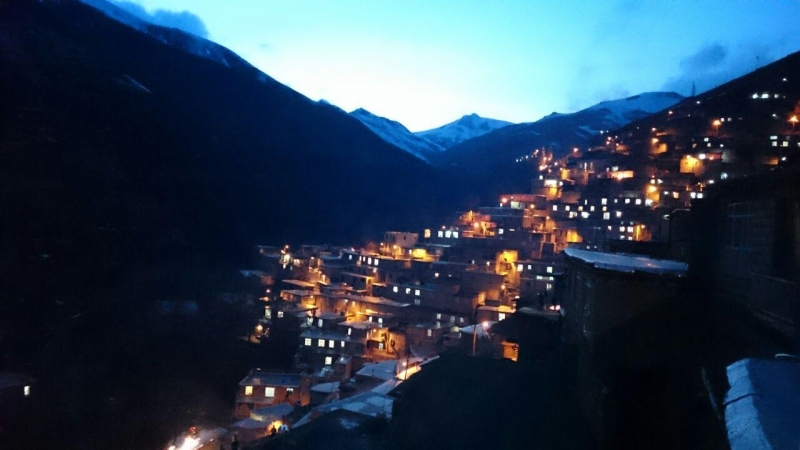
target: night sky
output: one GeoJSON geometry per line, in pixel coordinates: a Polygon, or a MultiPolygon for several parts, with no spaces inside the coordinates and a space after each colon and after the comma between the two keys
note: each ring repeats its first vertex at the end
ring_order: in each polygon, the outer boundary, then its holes
{"type": "Polygon", "coordinates": [[[694,81],[701,92],[800,49],[797,21],[800,16],[800,0],[733,1],[609,1],[605,2],[523,1],[338,0],[324,1],[231,0],[138,0],[118,4],[155,22],[184,29],[228,47],[271,76],[314,100],[324,99],[349,111],[360,107],[399,121],[413,131],[436,127],[470,113],[517,122],[534,121],[551,112],[572,112],[602,101],[649,91],[672,90],[688,96],[694,81]]]}

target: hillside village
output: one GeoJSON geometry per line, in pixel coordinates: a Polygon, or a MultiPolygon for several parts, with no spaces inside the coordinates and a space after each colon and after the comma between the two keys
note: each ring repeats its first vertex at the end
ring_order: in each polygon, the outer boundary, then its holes
{"type": "MultiPolygon", "coordinates": [[[[632,391],[663,406],[667,394],[679,404],[690,397],[707,397],[705,415],[725,415],[732,447],[739,448],[731,425],[765,412],[725,402],[725,365],[743,351],[732,342],[725,355],[704,355],[697,336],[714,332],[696,322],[697,303],[710,315],[720,305],[722,313],[754,318],[762,340],[771,341],[773,332],[789,343],[795,334],[796,311],[786,304],[797,289],[791,273],[800,267],[797,253],[779,256],[780,239],[793,233],[775,215],[797,213],[800,128],[796,128],[797,89],[782,75],[798,55],[755,73],[762,85],[751,87],[741,79],[617,130],[602,131],[592,146],[571,149],[537,148],[513,161],[530,168],[530,189],[503,194],[494,205],[455,213],[447,223],[417,231],[387,231],[381,240],[358,248],[321,245],[258,247],[258,268],[243,273],[264,281],[263,316],[254,322],[251,339],[256,343],[290,335],[296,352],[293,365],[280,374],[255,369],[241,380],[234,410],[240,437],[269,436],[273,427],[303,425],[339,409],[379,418],[391,418],[399,386],[445,354],[509,360],[524,364],[556,358],[575,395],[591,435],[599,444],[629,442],[618,433],[631,423],[609,421],[626,408],[657,416],[656,407],[631,404],[623,392],[655,370],[662,386],[660,395],[643,385],[632,391]],[[766,274],[754,275],[741,260],[717,267],[703,261],[708,250],[748,258],[766,274]],[[717,113],[728,99],[747,88],[747,96],[728,117],[717,113]],[[717,288],[719,283],[737,283],[743,290],[736,293],[717,288]],[[754,136],[747,122],[765,123],[754,136]],[[672,390],[684,382],[682,393],[672,390]]],[[[739,377],[763,376],[763,370],[790,374],[794,366],[745,360],[727,368],[732,390],[739,377]]],[[[678,445],[720,439],[711,432],[669,442],[678,445]]],[[[758,420],[782,420],[768,415],[758,420]]]]}

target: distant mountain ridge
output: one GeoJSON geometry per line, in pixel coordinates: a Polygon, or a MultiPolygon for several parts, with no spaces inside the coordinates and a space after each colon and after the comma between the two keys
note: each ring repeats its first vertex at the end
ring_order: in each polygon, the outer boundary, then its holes
{"type": "Polygon", "coordinates": [[[467,140],[477,137],[512,124],[511,122],[488,118],[485,118],[473,113],[462,117],[455,121],[433,129],[417,132],[413,134],[435,143],[443,148],[447,149],[467,140]]]}
{"type": "Polygon", "coordinates": [[[422,160],[430,164],[445,148],[435,143],[411,133],[407,128],[397,121],[378,116],[362,108],[351,111],[350,115],[358,119],[372,131],[387,142],[404,150],[422,160]]]}
{"type": "Polygon", "coordinates": [[[563,153],[574,147],[584,148],[596,139],[601,131],[616,129],[638,118],[645,117],[658,110],[669,107],[683,97],[673,93],[644,93],[634,97],[600,103],[574,113],[562,114],[554,113],[534,122],[509,125],[457,144],[443,153],[437,163],[459,187],[466,197],[475,199],[475,205],[495,200],[498,195],[518,190],[530,182],[531,173],[529,166],[514,163],[521,156],[543,147],[558,153],[563,153]]]}

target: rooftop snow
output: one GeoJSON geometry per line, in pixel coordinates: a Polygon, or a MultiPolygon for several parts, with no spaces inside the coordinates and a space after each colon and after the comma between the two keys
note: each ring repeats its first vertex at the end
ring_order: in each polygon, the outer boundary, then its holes
{"type": "Polygon", "coordinates": [[[797,421],[800,416],[800,363],[750,359],[745,359],[728,366],[727,373],[730,387],[725,400],[725,416],[728,439],[732,450],[757,449],[796,449],[800,443],[800,430],[797,421]]]}
{"type": "Polygon", "coordinates": [[[637,255],[614,254],[582,250],[571,248],[566,248],[565,252],[567,256],[590,264],[597,268],[629,273],[640,272],[667,275],[684,276],[688,269],[688,264],[680,262],[668,260],[659,260],[637,255]]]}

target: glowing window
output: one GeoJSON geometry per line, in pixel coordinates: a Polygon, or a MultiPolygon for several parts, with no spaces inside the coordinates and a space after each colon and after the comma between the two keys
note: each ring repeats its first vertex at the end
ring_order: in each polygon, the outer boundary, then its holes
{"type": "Polygon", "coordinates": [[[312,344],[312,339],[310,338],[305,338],[304,341],[304,345],[307,346],[311,346],[312,344]]]}
{"type": "Polygon", "coordinates": [[[318,327],[323,327],[323,319],[318,319],[318,327]]]}
{"type": "Polygon", "coordinates": [[[440,238],[442,238],[444,234],[443,231],[438,231],[437,236],[440,238]]]}
{"type": "Polygon", "coordinates": [[[552,209],[554,210],[552,211],[556,211],[558,210],[558,206],[557,205],[553,205],[552,209]]]}
{"type": "Polygon", "coordinates": [[[325,358],[325,365],[332,365],[332,357],[328,356],[326,357],[325,358]]]}
{"type": "Polygon", "coordinates": [[[419,289],[415,289],[414,295],[416,296],[420,296],[420,291],[419,289]]]}
{"type": "Polygon", "coordinates": [[[547,266],[546,271],[548,273],[553,273],[553,267],[551,266],[547,266]]]}
{"type": "Polygon", "coordinates": [[[245,389],[245,395],[248,395],[246,396],[252,395],[253,391],[253,386],[246,386],[245,389]]]}
{"type": "Polygon", "coordinates": [[[506,316],[506,314],[504,313],[498,313],[498,320],[500,321],[505,320],[506,316]]]}
{"type": "Polygon", "coordinates": [[[635,200],[635,204],[637,205],[641,205],[642,204],[642,200],[638,198],[635,200]]]}
{"type": "Polygon", "coordinates": [[[277,313],[277,317],[279,318],[283,318],[284,316],[284,312],[282,311],[278,311],[277,313]]]}
{"type": "Polygon", "coordinates": [[[405,291],[406,294],[410,294],[411,290],[410,288],[406,288],[405,291]]]}
{"type": "Polygon", "coordinates": [[[333,340],[329,340],[328,347],[330,348],[334,348],[335,346],[335,341],[333,340]]]}
{"type": "Polygon", "coordinates": [[[27,385],[25,387],[24,385],[23,392],[24,396],[30,396],[31,390],[31,386],[27,385]]]}
{"type": "Polygon", "coordinates": [[[378,322],[379,324],[383,324],[383,320],[382,318],[378,318],[378,322]]]}
{"type": "Polygon", "coordinates": [[[605,212],[604,214],[603,212],[603,220],[609,220],[610,218],[610,214],[609,212],[605,212]]]}
{"type": "Polygon", "coordinates": [[[450,238],[452,234],[453,233],[449,230],[448,229],[445,233],[445,237],[448,238],[450,238]]]}
{"type": "Polygon", "coordinates": [[[325,345],[325,340],[323,339],[318,339],[318,347],[324,347],[325,345]]]}
{"type": "Polygon", "coordinates": [[[519,271],[523,271],[524,266],[522,264],[518,264],[517,269],[519,271]]]}
{"type": "Polygon", "coordinates": [[[274,397],[275,395],[275,388],[273,387],[266,387],[265,390],[265,397],[274,397]]]}
{"type": "Polygon", "coordinates": [[[607,203],[607,199],[606,198],[602,198],[601,200],[601,204],[604,205],[608,204],[607,203]]]}
{"type": "Polygon", "coordinates": [[[439,320],[440,320],[442,315],[440,314],[442,313],[437,313],[436,315],[436,319],[439,320]]]}
{"type": "Polygon", "coordinates": [[[341,341],[340,344],[340,345],[343,349],[345,346],[345,341],[341,341]]]}
{"type": "Polygon", "coordinates": [[[432,337],[432,330],[430,329],[427,330],[427,335],[428,337],[432,337]]]}

